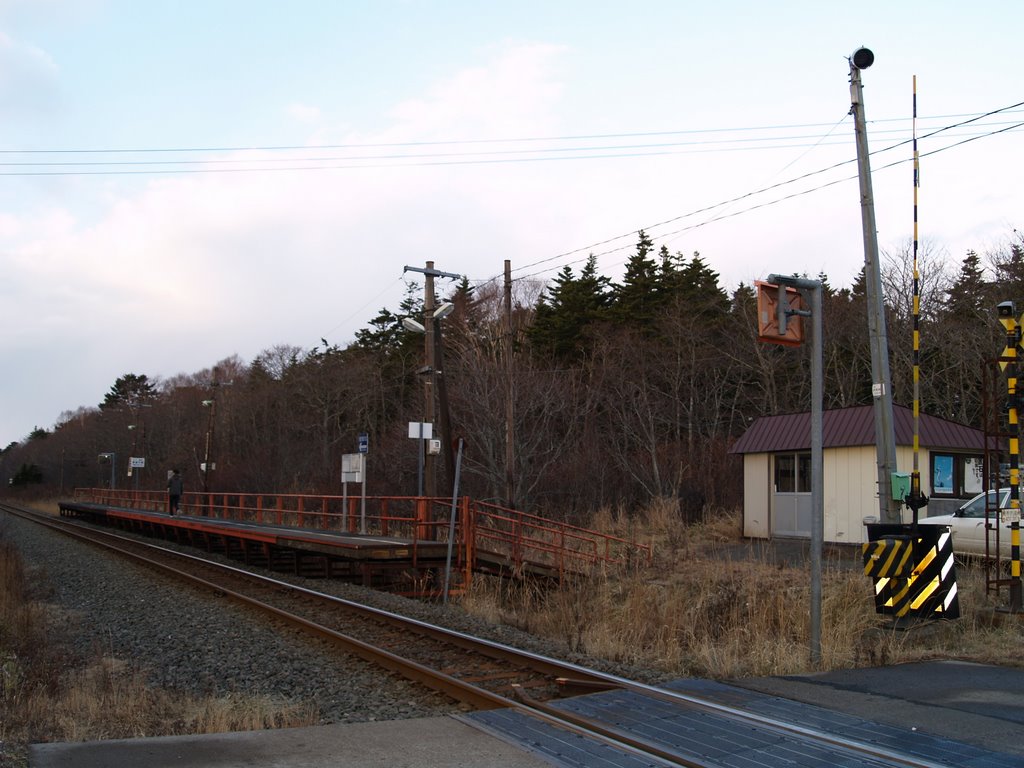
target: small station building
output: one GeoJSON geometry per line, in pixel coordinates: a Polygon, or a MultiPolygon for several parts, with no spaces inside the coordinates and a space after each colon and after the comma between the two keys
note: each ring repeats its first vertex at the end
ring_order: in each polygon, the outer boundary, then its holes
{"type": "MultiPolygon", "coordinates": [[[[743,457],[743,532],[745,537],[766,539],[777,537],[809,538],[811,533],[811,413],[759,417],[729,451],[743,457]]],[[[858,544],[868,541],[864,518],[879,516],[878,475],[873,406],[860,406],[824,411],[822,419],[823,438],[824,542],[843,544],[858,544]]],[[[919,464],[922,492],[930,498],[927,507],[921,510],[921,516],[948,514],[984,489],[983,474],[984,432],[949,420],[922,414],[919,420],[919,464]]],[[[894,426],[898,472],[910,473],[913,466],[913,411],[901,406],[894,406],[894,426]]],[[[904,522],[912,522],[912,512],[904,507],[904,522]]]]}

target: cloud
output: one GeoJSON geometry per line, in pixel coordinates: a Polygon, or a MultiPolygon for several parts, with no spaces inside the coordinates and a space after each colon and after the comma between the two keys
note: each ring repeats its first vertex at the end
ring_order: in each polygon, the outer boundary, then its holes
{"type": "Polygon", "coordinates": [[[32,45],[14,39],[0,31],[0,106],[0,112],[7,121],[20,117],[25,113],[35,113],[49,109],[56,100],[59,70],[51,56],[43,50],[32,45]]]}
{"type": "Polygon", "coordinates": [[[321,111],[318,107],[297,103],[292,103],[287,106],[285,111],[287,115],[298,122],[306,124],[315,123],[321,119],[321,111]]]}
{"type": "Polygon", "coordinates": [[[432,138],[445,139],[512,138],[534,136],[552,121],[563,86],[553,77],[555,64],[566,51],[566,47],[547,44],[507,44],[493,51],[495,58],[485,65],[465,69],[449,79],[434,86],[422,97],[403,101],[390,111],[395,123],[394,132],[414,134],[422,140],[432,138]]]}
{"type": "MultiPolygon", "coordinates": [[[[512,180],[499,192],[488,169],[467,167],[453,174],[422,168],[378,167],[307,171],[276,170],[283,166],[317,166],[301,151],[284,164],[280,153],[247,152],[222,154],[212,169],[235,171],[270,161],[264,173],[231,172],[158,177],[142,185],[132,178],[117,188],[80,179],[76,190],[95,190],[87,205],[101,212],[80,214],[72,203],[0,218],[0,244],[9,273],[2,317],[10,323],[39,307],[45,307],[46,322],[21,325],[14,344],[89,344],[113,334],[126,349],[174,339],[193,340],[192,349],[217,358],[237,352],[249,356],[274,343],[310,344],[385,287],[399,282],[404,264],[422,264],[428,257],[451,261],[454,271],[466,271],[479,265],[479,246],[497,231],[519,228],[518,215],[508,202],[529,179],[512,180]]],[[[495,53],[492,60],[454,75],[417,99],[410,99],[393,109],[393,124],[377,135],[331,137],[337,143],[379,143],[456,135],[535,134],[549,123],[559,87],[551,78],[551,66],[560,50],[550,46],[511,46],[495,53]]],[[[385,297],[339,332],[346,342],[377,310],[400,296],[400,282],[394,296],[385,297]]],[[[166,363],[167,369],[148,373],[163,376],[210,363],[193,357],[166,363]]],[[[316,117],[321,108],[295,104],[288,111],[294,116],[316,117]]],[[[497,256],[481,270],[501,268],[497,256]]],[[[65,409],[81,404],[70,394],[65,409]]]]}

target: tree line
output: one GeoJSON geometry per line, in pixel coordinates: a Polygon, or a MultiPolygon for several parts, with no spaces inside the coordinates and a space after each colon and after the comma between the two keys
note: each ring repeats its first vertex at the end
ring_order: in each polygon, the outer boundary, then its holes
{"type": "MultiPolygon", "coordinates": [[[[424,361],[424,336],[402,327],[404,316],[423,320],[422,289],[412,285],[397,310],[382,309],[346,348],[322,341],[312,347],[270,346],[248,363],[234,355],[193,374],[157,379],[132,372],[117,378],[100,404],[62,413],[52,429],[39,429],[0,452],[0,470],[10,492],[56,495],[84,485],[163,489],[169,468],[180,468],[188,490],[339,493],[341,455],[356,452],[359,434],[369,436],[368,494],[415,495],[422,461],[407,424],[423,420],[426,392],[444,391],[448,433],[439,436],[448,444],[463,441],[460,493],[526,510],[572,518],[603,506],[632,508],[656,497],[677,498],[685,515],[706,504],[732,506],[741,503],[740,462],[728,453],[730,445],[759,416],[808,410],[810,391],[809,351],[758,342],[755,287],[743,283],[729,293],[701,254],[672,253],[641,231],[620,282],[602,276],[592,255],[578,271],[566,265],[548,285],[529,280],[473,286],[464,280],[435,301],[451,301],[455,310],[438,325],[444,360],[424,361]],[[145,466],[127,474],[129,457],[145,457],[145,466]]],[[[969,251],[958,265],[926,244],[917,251],[922,412],[982,428],[996,386],[990,371],[1006,340],[996,315],[996,304],[1024,296],[1024,239],[1015,230],[1006,245],[984,255],[969,251]]],[[[870,404],[872,382],[863,271],[851,287],[833,288],[822,272],[825,409],[870,404]]],[[[912,404],[914,255],[909,244],[881,258],[895,403],[912,404]]],[[[449,451],[443,450],[435,467],[439,495],[451,494],[449,451]]]]}

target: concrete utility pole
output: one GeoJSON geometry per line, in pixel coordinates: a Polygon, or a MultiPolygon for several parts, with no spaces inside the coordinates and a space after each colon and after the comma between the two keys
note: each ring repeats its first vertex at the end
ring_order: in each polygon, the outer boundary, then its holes
{"type": "Polygon", "coordinates": [[[901,502],[892,499],[891,477],[897,469],[889,356],[873,200],[873,196],[861,77],[861,71],[870,67],[874,60],[874,54],[867,48],[858,48],[849,59],[850,66],[851,112],[854,118],[858,162],[865,261],[865,280],[872,369],[872,387],[877,459],[880,520],[886,523],[901,523],[901,502]]]}

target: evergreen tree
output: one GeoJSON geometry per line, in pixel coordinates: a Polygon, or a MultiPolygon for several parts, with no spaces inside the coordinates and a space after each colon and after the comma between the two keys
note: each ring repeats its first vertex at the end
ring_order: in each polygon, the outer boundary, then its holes
{"type": "Polygon", "coordinates": [[[651,255],[654,247],[653,242],[647,234],[641,230],[635,253],[627,261],[622,284],[613,287],[612,296],[611,319],[621,326],[639,328],[647,331],[652,328],[665,302],[664,275],[658,264],[651,255]]]}
{"type": "Polygon", "coordinates": [[[974,250],[969,250],[962,263],[960,271],[951,287],[946,291],[947,295],[946,310],[948,314],[962,320],[980,318],[987,309],[989,291],[981,268],[978,254],[974,250]]]}
{"type": "Polygon", "coordinates": [[[103,402],[98,406],[102,409],[112,408],[120,406],[126,406],[133,409],[141,405],[150,403],[156,399],[157,393],[155,388],[146,375],[137,375],[133,373],[128,373],[118,378],[104,397],[103,402]]]}
{"type": "Polygon", "coordinates": [[[417,341],[414,334],[410,334],[402,325],[402,317],[411,317],[421,320],[423,301],[418,295],[419,287],[415,284],[409,284],[404,297],[400,305],[399,312],[395,313],[383,307],[370,322],[368,328],[357,331],[353,346],[361,350],[385,356],[409,352],[413,347],[421,345],[421,341],[417,341]]]}
{"type": "Polygon", "coordinates": [[[568,265],[560,271],[551,287],[541,296],[536,308],[533,324],[526,333],[534,353],[562,358],[578,358],[590,352],[590,346],[587,336],[587,328],[604,319],[609,303],[609,280],[597,273],[596,258],[591,254],[578,279],[568,265]]]}

